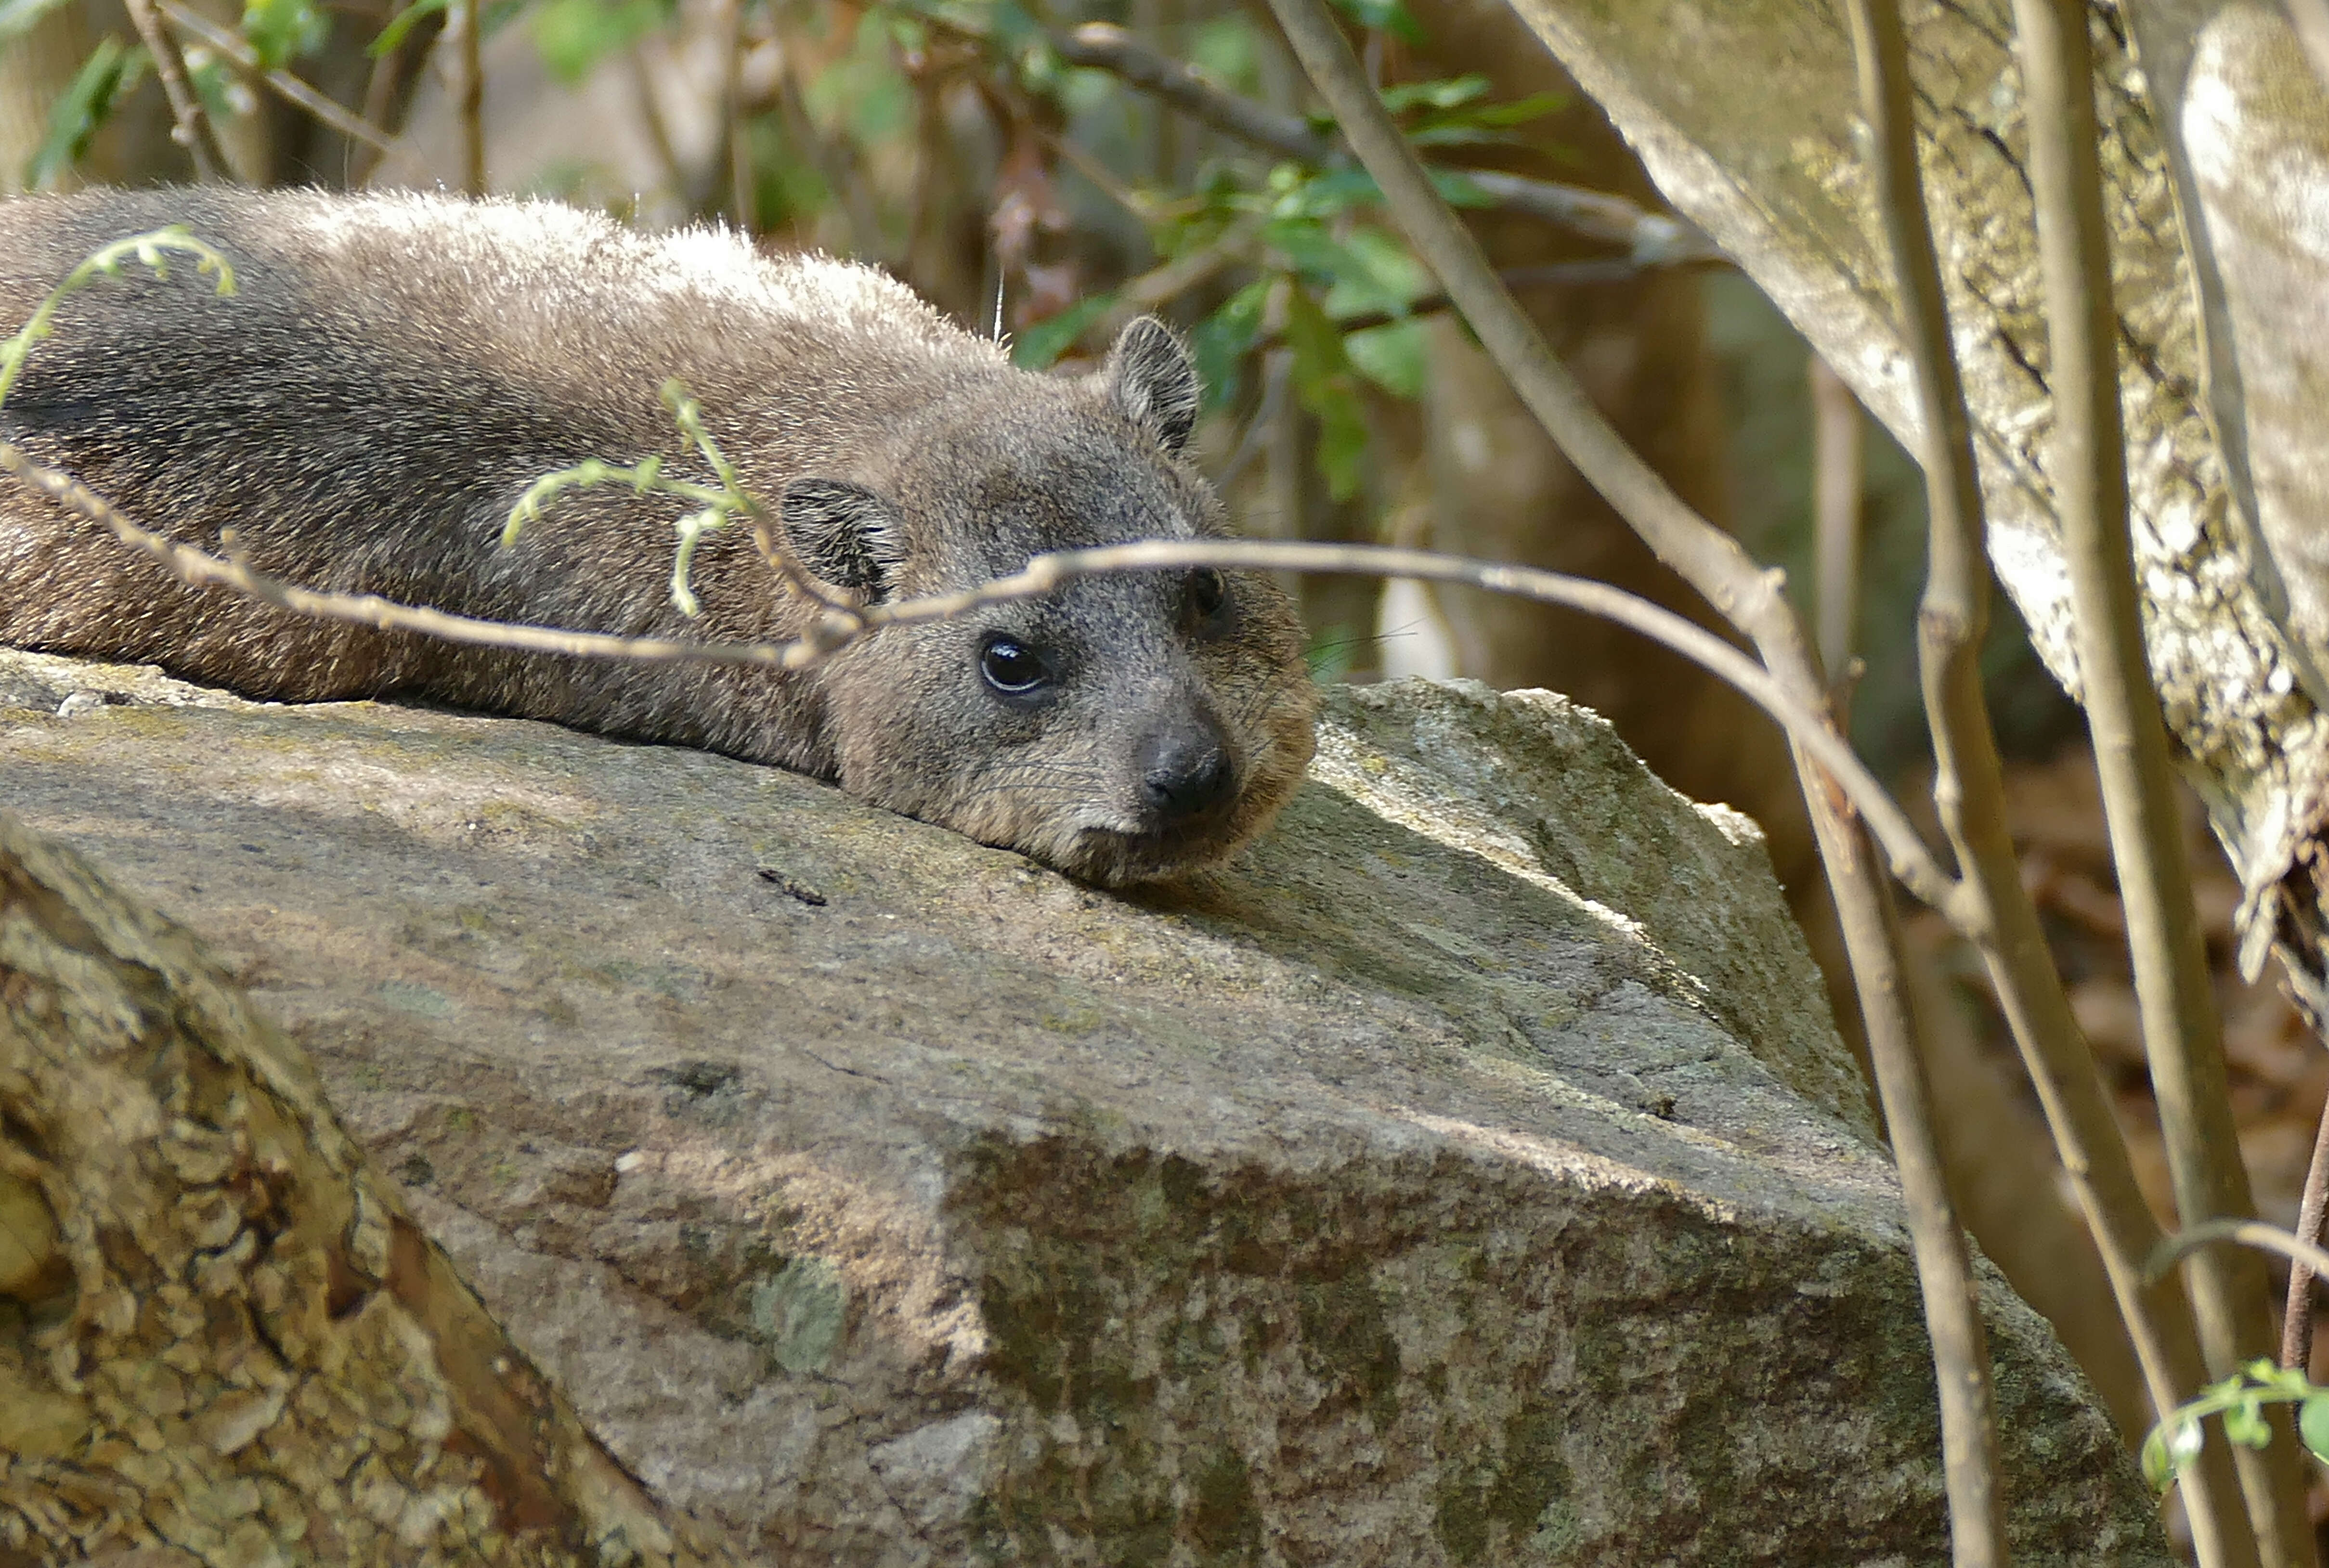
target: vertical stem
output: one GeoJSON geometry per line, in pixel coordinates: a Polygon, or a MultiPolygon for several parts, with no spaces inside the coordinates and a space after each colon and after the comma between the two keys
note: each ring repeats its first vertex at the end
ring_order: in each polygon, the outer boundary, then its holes
{"type": "Polygon", "coordinates": [[[1957,1568],[2000,1568],[2008,1561],[1997,1435],[1989,1385],[1990,1357],[1964,1238],[1951,1203],[1935,1125],[1924,1051],[1911,1033],[1912,1018],[1900,962],[1900,935],[1894,897],[1872,863],[1866,832],[1815,793],[1807,799],[1863,1013],[1878,1092],[1907,1209],[1939,1393],[1944,1467],[1948,1490],[1953,1561],[1957,1568]]]}
{"type": "MultiPolygon", "coordinates": [[[[374,61],[368,74],[361,114],[366,124],[386,126],[402,72],[404,52],[413,46],[409,36],[400,47],[384,52],[374,61]]],[[[351,149],[347,183],[352,189],[363,187],[387,157],[385,151],[361,144],[351,149]]]]}
{"type": "Polygon", "coordinates": [[[1855,624],[1859,609],[1862,556],[1865,419],[1859,404],[1840,376],[1816,352],[1808,360],[1807,375],[1813,410],[1813,517],[1815,544],[1815,637],[1822,664],[1833,681],[1844,681],[1854,653],[1855,624]]]}
{"type": "MultiPolygon", "coordinates": [[[[1931,527],[1928,585],[1919,615],[1920,662],[1937,759],[1936,802],[1965,873],[1963,906],[1952,917],[1976,940],[2097,1245],[2157,1411],[2168,1409],[2205,1376],[2197,1335],[2180,1291],[2144,1287],[2140,1269],[2159,1234],[2138,1187],[2091,1054],[2082,1042],[2020,874],[2004,815],[2002,772],[1976,664],[1991,587],[1969,422],[1951,345],[1938,263],[1923,204],[1904,32],[1893,0],[1851,0],[1850,12],[1874,168],[1907,337],[1914,348],[1931,527]]],[[[2217,1443],[2182,1482],[2196,1548],[2203,1565],[2257,1563],[2257,1542],[2234,1499],[2241,1494],[2231,1463],[2217,1443]]]]}
{"type": "MultiPolygon", "coordinates": [[[[2309,1366],[2312,1339],[2311,1287],[2315,1276],[2309,1263],[2292,1258],[2283,1322],[2280,1358],[2282,1366],[2305,1371],[2309,1366]]],[[[2324,1104],[2316,1131],[2316,1138],[2303,1190],[2295,1235],[2309,1244],[2321,1244],[2324,1216],[2329,1213],[2329,1104],[2324,1104]]]]}
{"type": "Polygon", "coordinates": [[[454,0],[453,19],[459,54],[459,121],[463,157],[464,190],[474,198],[487,193],[483,114],[484,79],[481,60],[482,0],[454,0]]]}
{"type": "Polygon", "coordinates": [[[722,137],[728,177],[727,213],[730,221],[742,234],[751,234],[756,218],[755,183],[742,94],[742,70],[747,0],[727,0],[722,20],[723,72],[721,108],[723,126],[722,137]]]}
{"type": "MultiPolygon", "coordinates": [[[[2023,80],[2048,322],[2055,427],[2051,469],[2069,574],[2080,680],[2127,925],[2144,1040],[2182,1225],[2254,1214],[2230,1110],[2220,1024],[2191,885],[2162,716],[2146,659],[2129,528],[2114,309],[2093,95],[2091,54],[2084,0],[2015,0],[2016,42],[2023,80]]],[[[2188,1267],[2200,1336],[2211,1375],[2221,1377],[2272,1348],[2263,1261],[2248,1249],[2215,1248],[2194,1257],[2188,1267]]],[[[2294,1442],[2278,1409],[2281,1440],[2261,1453],[2243,1448],[2235,1455],[2266,1563],[2314,1562],[2294,1442]]]]}
{"type": "MultiPolygon", "coordinates": [[[[1825,691],[1798,623],[1780,596],[1778,575],[1759,570],[1734,540],[1698,515],[1637,455],[1591,403],[1499,279],[1472,235],[1449,211],[1370,86],[1344,34],[1317,0],[1269,0],[1287,41],[1398,221],[1525,403],[1576,467],[1660,556],[1751,638],[1774,677],[1815,711],[1825,708],[1825,691]]],[[[1935,1160],[1918,1150],[1900,1164],[1936,1364],[1954,1553],[1958,1563],[2003,1564],[2007,1559],[1995,1480],[1995,1414],[1969,1255],[1935,1160]]],[[[1897,1138],[1930,1139],[1911,1019],[1906,1011],[1870,861],[1843,834],[1839,813],[1825,822],[1821,836],[1829,876],[1843,884],[1837,902],[1858,912],[1851,926],[1881,968],[1862,981],[1872,1046],[1894,1056],[1879,1079],[1908,1091],[1902,1104],[1886,1104],[1897,1138]]],[[[1798,756],[1807,804],[1817,823],[1831,811],[1825,775],[1798,756]]]]}
{"type": "Polygon", "coordinates": [[[185,76],[182,57],[164,30],[151,0],[126,0],[126,8],[153,61],[173,116],[171,137],[189,154],[198,183],[215,183],[222,178],[221,159],[213,150],[213,141],[206,110],[185,76]]]}
{"type": "Polygon", "coordinates": [[[814,164],[840,207],[851,238],[850,254],[855,258],[879,264],[887,259],[880,210],[851,146],[845,126],[838,127],[833,137],[825,136],[815,125],[795,72],[795,54],[788,48],[780,55],[776,83],[778,105],[787,138],[814,164]]]}

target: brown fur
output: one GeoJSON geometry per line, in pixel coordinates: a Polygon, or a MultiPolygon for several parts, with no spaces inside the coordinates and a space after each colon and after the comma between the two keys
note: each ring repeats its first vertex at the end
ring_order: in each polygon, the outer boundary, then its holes
{"type": "MultiPolygon", "coordinates": [[[[687,621],[667,597],[676,502],[611,487],[568,494],[509,551],[496,547],[506,512],[533,476],[593,455],[623,463],[683,447],[656,394],[665,377],[683,377],[748,488],[781,502],[785,532],[814,570],[878,600],[958,588],[1012,571],[1045,549],[1227,532],[1218,501],[1183,454],[1196,390],[1185,352],[1154,322],[1128,328],[1104,370],[1078,379],[1024,373],[878,272],[818,258],[769,258],[716,231],[647,237],[558,205],[204,189],[19,199],[0,204],[0,324],[16,322],[88,252],[123,236],[181,221],[230,256],[240,291],[222,300],[184,264],[161,282],[134,270],[73,296],[0,414],[0,436],[75,474],[146,525],[213,550],[227,528],[254,568],[305,585],[570,629],[735,641],[787,639],[807,617],[734,529],[708,538],[693,572],[703,614],[687,621]]],[[[1266,578],[1230,573],[1223,604],[1199,574],[1105,577],[935,626],[884,629],[802,675],[503,653],[293,617],[220,591],[192,591],[26,491],[0,487],[0,643],[142,662],[259,697],[303,700],[407,695],[714,750],[834,778],[850,793],[1107,884],[1166,875],[1221,859],[1264,826],[1298,781],[1310,753],[1315,702],[1290,604],[1266,578]],[[1010,697],[980,673],[995,638],[1042,653],[1052,678],[1032,696],[1010,697]]]]}

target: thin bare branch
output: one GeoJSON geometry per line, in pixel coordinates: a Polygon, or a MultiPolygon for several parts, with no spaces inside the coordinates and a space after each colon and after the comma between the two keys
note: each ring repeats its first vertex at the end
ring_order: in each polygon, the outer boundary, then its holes
{"type": "Polygon", "coordinates": [[[1314,0],[1270,0],[1281,26],[1402,229],[1530,408],[1582,474],[1663,559],[1761,647],[1774,672],[1785,679],[1809,669],[1808,651],[1781,590],[1781,574],[1758,567],[1733,538],[1698,515],[1631,447],[1597,408],[1497,277],[1476,240],[1450,211],[1425,169],[1368,84],[1339,29],[1314,0]]]}
{"type": "Polygon", "coordinates": [[[1126,183],[1102,162],[1070,139],[1038,124],[1032,127],[1049,153],[1071,168],[1108,199],[1146,226],[1159,222],[1164,204],[1126,183]]]}
{"type": "Polygon", "coordinates": [[[6,472],[132,548],[148,553],[189,585],[225,587],[277,607],[316,617],[410,632],[476,645],[661,662],[692,661],[800,671],[874,630],[954,619],[980,607],[1050,594],[1074,579],[1108,573],[1200,567],[1407,577],[1509,593],[1603,616],[1668,646],[1735,685],[1828,768],[1894,851],[1902,880],[1927,894],[1946,892],[1947,879],[1923,849],[1905,814],[1843,742],[1743,653],[1686,619],[1608,585],[1536,569],[1386,547],[1237,540],[1147,541],[1051,553],[1034,558],[1022,572],[963,591],[858,609],[808,577],[762,528],[759,546],[774,568],[825,608],[816,633],[787,644],[726,644],[617,636],[483,621],[369,596],[318,592],[278,581],[146,530],[68,474],[37,463],[12,444],[0,443],[0,472],[6,472]]]}
{"type": "Polygon", "coordinates": [[[1456,175],[1489,198],[1491,205],[1556,223],[1583,237],[1624,245],[1635,265],[1645,268],[1695,264],[1729,266],[1729,258],[1703,233],[1683,219],[1645,210],[1607,193],[1498,171],[1442,166],[1442,173],[1456,175]]]}
{"type": "MultiPolygon", "coordinates": [[[[1641,268],[1628,258],[1608,258],[1502,268],[1496,275],[1506,288],[1517,294],[1536,290],[1626,281],[1641,276],[1641,268]]],[[[1457,302],[1444,291],[1434,291],[1417,297],[1402,310],[1369,312],[1334,319],[1335,329],[1345,333],[1390,324],[1411,318],[1458,309],[1457,302]]],[[[1258,341],[1271,343],[1283,342],[1283,328],[1258,341]]]]}
{"type": "Polygon", "coordinates": [[[673,139],[655,78],[655,69],[648,60],[643,40],[624,52],[629,82],[649,144],[671,196],[693,206],[690,179],[673,139]]]}
{"type": "Polygon", "coordinates": [[[222,179],[222,159],[216,147],[206,111],[187,79],[182,57],[161,26],[153,0],[124,0],[127,10],[155,65],[174,119],[171,137],[190,155],[198,183],[213,183],[222,179]]]}
{"type": "Polygon", "coordinates": [[[2329,1251],[2258,1220],[2215,1220],[2183,1228],[2162,1239],[2146,1260],[2145,1272],[2153,1278],[2163,1276],[2181,1260],[2212,1245],[2232,1244],[2277,1253],[2319,1275],[2329,1275],[2329,1251]]]}
{"type": "Polygon", "coordinates": [[[1122,27],[1104,23],[1091,23],[1052,35],[1050,41],[1062,60],[1071,64],[1107,71],[1127,84],[1183,111],[1192,118],[1247,143],[1292,160],[1314,164],[1333,162],[1340,150],[1334,139],[1300,117],[1250,99],[1222,87],[1192,66],[1153,49],[1122,27]]]}
{"type": "MultiPolygon", "coordinates": [[[[2254,1210],[2230,1103],[2221,1028],[2192,886],[2164,727],[2145,652],[2129,525],[2117,344],[2086,6],[2082,0],[2015,0],[2016,41],[2030,124],[2030,164],[2047,313],[2054,427],[2051,470],[2068,575],[2079,677],[2126,921],[2143,1037],[2181,1224],[2252,1217],[2254,1210]]],[[[2221,1253],[2200,1256],[2188,1272],[2202,1346],[2211,1376],[2221,1378],[2272,1348],[2265,1272],[2251,1255],[2221,1253]]],[[[2252,1524],[2266,1564],[2311,1564],[2314,1553],[2292,1442],[2236,1452],[2252,1524]]]]}
{"type": "MultiPolygon", "coordinates": [[[[2313,1336],[2313,1319],[2310,1292],[2317,1271],[2301,1258],[2293,1262],[2284,1309],[2280,1363],[2285,1367],[2304,1371],[2309,1366],[2313,1336]]],[[[2301,1241],[2317,1247],[2322,1241],[2324,1218],[2329,1218],[2329,1104],[2324,1104],[2316,1130],[2316,1137],[2301,1197],[2296,1235],[2301,1241]]]]}
{"type": "MultiPolygon", "coordinates": [[[[387,50],[372,62],[358,117],[366,125],[381,126],[391,112],[405,68],[408,51],[416,58],[422,58],[420,47],[410,35],[397,48],[387,50]]],[[[363,143],[352,150],[346,180],[351,188],[362,188],[387,158],[387,152],[363,143]]]]}
{"type": "Polygon", "coordinates": [[[721,127],[721,142],[728,184],[726,205],[729,220],[740,233],[752,234],[757,206],[756,185],[747,127],[748,111],[742,77],[746,0],[725,0],[720,14],[723,73],[719,106],[721,127]]]}
{"type": "MultiPolygon", "coordinates": [[[[1658,554],[1753,640],[1778,689],[1827,728],[1824,682],[1776,574],[1759,570],[1732,539],[1698,515],[1629,446],[1585,395],[1495,276],[1478,243],[1447,206],[1363,75],[1339,26],[1316,0],[1269,0],[1287,39],[1413,246],[1433,269],[1522,399],[1580,473],[1658,554]]],[[[1872,1051],[1882,1054],[1877,1082],[1892,1136],[1932,1344],[1955,1549],[1959,1564],[2004,1563],[2003,1508],[1997,1494],[1995,1420],[1985,1335],[1967,1245],[1943,1179],[1915,1025],[1898,981],[1898,934],[1862,850],[1863,830],[1847,817],[1819,755],[1791,729],[1806,802],[1843,925],[1872,1051]]]]}
{"type": "MultiPolygon", "coordinates": [[[[1053,49],[1069,63],[1106,70],[1126,84],[1161,99],[1205,125],[1279,156],[1313,164],[1332,164],[1344,156],[1341,143],[1301,117],[1248,99],[1219,85],[1196,69],[1148,46],[1124,28],[1108,23],[1088,23],[1070,31],[1048,35],[1053,49]]],[[[1698,264],[1727,265],[1727,258],[1696,227],[1671,215],[1650,211],[1619,196],[1499,171],[1450,168],[1445,171],[1468,183],[1495,206],[1543,219],[1586,238],[1626,247],[1636,268],[1698,264]]]]}
{"type": "Polygon", "coordinates": [[[1807,361],[1807,380],[1813,411],[1812,504],[1815,541],[1815,637],[1823,665],[1833,680],[1844,681],[1854,655],[1856,623],[1860,608],[1863,525],[1864,455],[1866,417],[1845,382],[1816,352],[1807,361]]]}
{"type": "Polygon", "coordinates": [[[1112,340],[1135,316],[1159,309],[1251,258],[1260,221],[1250,219],[1233,223],[1211,243],[1192,249],[1127,281],[1118,290],[1117,303],[1081,335],[1087,340],[1112,340]]]}
{"type": "Polygon", "coordinates": [[[530,652],[611,657],[652,662],[693,662],[798,669],[823,655],[812,639],[787,644],[722,644],[590,634],[484,621],[395,603],[373,596],[324,593],[288,585],[145,530],[70,475],[36,463],[14,445],[0,441],[0,472],[7,473],[78,515],[108,530],[119,541],[153,557],[189,586],[224,587],[284,610],[321,619],[420,634],[457,643],[530,652]]]}
{"type": "Polygon", "coordinates": [[[259,78],[269,89],[328,127],[383,155],[395,150],[387,134],[287,71],[266,68],[259,55],[240,37],[172,0],[155,0],[162,15],[179,32],[189,35],[259,78]]]}
{"type": "MultiPolygon", "coordinates": [[[[2003,775],[1977,662],[1991,587],[1970,427],[1950,336],[1938,263],[1925,211],[1904,31],[1892,0],[1853,0],[1848,7],[1859,70],[1862,106],[1905,331],[1914,355],[1929,514],[1928,577],[1918,623],[1920,666],[1937,762],[1935,800],[1964,873],[1964,904],[1953,919],[1980,951],[2102,1259],[2156,1411],[2164,1413],[2202,1376],[2197,1338],[2180,1291],[2145,1290],[2139,1263],[2157,1236],[2091,1054],[2085,1047],[2020,875],[2004,807],[2003,775]]],[[[2186,1473],[2187,1504],[2202,1563],[2254,1561],[2236,1506],[2237,1484],[2220,1448],[2186,1473]]]]}
{"type": "Polygon", "coordinates": [[[452,0],[449,13],[456,29],[459,71],[457,104],[464,174],[464,191],[474,197],[487,193],[486,149],[483,110],[484,74],[481,59],[483,0],[452,0]]]}
{"type": "MultiPolygon", "coordinates": [[[[2005,821],[2002,773],[1977,663],[1991,586],[1971,437],[1918,168],[1906,38],[1892,0],[1856,0],[1849,6],[1860,66],[1862,104],[1905,327],[1914,351],[1931,525],[1928,583],[1919,618],[1920,661],[1937,757],[1936,801],[1966,878],[1957,924],[1979,947],[2098,1246],[2156,1408],[2164,1413],[2204,1376],[2198,1337],[2180,1291],[2145,1289],[2138,1262],[2157,1236],[2091,1054],[2085,1047],[2021,877],[2005,821]]],[[[2185,1474],[2186,1502],[2202,1563],[2252,1563],[2257,1546],[2233,1500],[2260,1473],[2243,1464],[2238,1482],[2220,1445],[2185,1474]]]]}

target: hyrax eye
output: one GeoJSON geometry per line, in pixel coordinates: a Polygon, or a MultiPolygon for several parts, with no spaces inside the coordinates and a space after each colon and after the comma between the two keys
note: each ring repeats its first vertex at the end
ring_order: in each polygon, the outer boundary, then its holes
{"type": "Polygon", "coordinates": [[[1212,568],[1201,568],[1192,571],[1186,580],[1187,603],[1198,620],[1211,620],[1220,614],[1227,603],[1228,587],[1221,573],[1212,568]]]}
{"type": "Polygon", "coordinates": [[[1051,679],[1051,668],[1041,654],[1007,636],[995,634],[984,641],[979,656],[979,669],[985,681],[997,692],[1013,697],[1030,697],[1048,686],[1051,679]]]}

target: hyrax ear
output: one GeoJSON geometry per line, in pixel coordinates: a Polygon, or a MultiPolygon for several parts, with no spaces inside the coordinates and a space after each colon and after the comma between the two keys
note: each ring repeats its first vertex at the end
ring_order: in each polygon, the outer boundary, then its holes
{"type": "Polygon", "coordinates": [[[1151,432],[1168,451],[1178,454],[1184,448],[1193,430],[1201,403],[1200,385],[1193,363],[1178,337],[1155,317],[1141,316],[1124,327],[1110,352],[1105,371],[1117,406],[1130,420],[1151,432]]]}
{"type": "Polygon", "coordinates": [[[797,557],[816,576],[835,586],[862,592],[875,601],[887,596],[906,557],[904,528],[893,508],[875,492],[845,481],[805,476],[790,483],[782,494],[780,518],[787,540],[797,557]]]}

